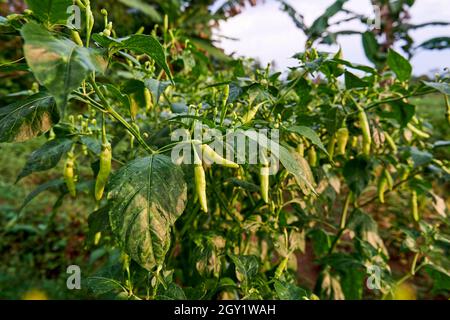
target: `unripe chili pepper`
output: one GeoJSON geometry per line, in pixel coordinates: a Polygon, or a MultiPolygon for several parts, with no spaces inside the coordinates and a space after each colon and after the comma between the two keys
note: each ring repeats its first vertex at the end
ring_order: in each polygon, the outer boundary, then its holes
{"type": "Polygon", "coordinates": [[[95,185],[95,198],[98,202],[102,199],[104,191],[106,185],[111,171],[112,153],[111,145],[107,142],[102,144],[102,147],[100,157],[100,166],[95,185]]]}
{"type": "Polygon", "coordinates": [[[308,161],[311,167],[315,167],[317,164],[317,154],[315,148],[312,146],[311,146],[308,152],[308,161]]]}
{"type": "Polygon", "coordinates": [[[382,203],[386,202],[385,201],[384,198],[384,194],[386,190],[387,186],[387,179],[385,175],[383,173],[379,178],[378,187],[378,191],[377,189],[379,201],[382,203]]]}
{"type": "Polygon", "coordinates": [[[329,143],[328,141],[327,149],[329,156],[330,160],[332,160],[334,156],[336,143],[336,136],[334,133],[330,138],[329,143]]]}
{"type": "Polygon", "coordinates": [[[251,107],[249,111],[242,117],[242,123],[245,124],[246,124],[252,121],[256,115],[260,108],[264,103],[265,102],[262,102],[253,107],[251,107]]]}
{"type": "Polygon", "coordinates": [[[304,145],[302,142],[298,144],[296,150],[299,155],[303,157],[304,157],[304,145]]]}
{"type": "Polygon", "coordinates": [[[70,195],[73,197],[76,197],[76,192],[75,171],[75,158],[73,152],[69,152],[65,163],[64,171],[63,176],[64,174],[64,180],[70,195]]]}
{"type": "Polygon", "coordinates": [[[346,147],[349,139],[349,132],[347,128],[341,128],[337,131],[336,135],[337,139],[337,154],[340,155],[345,155],[346,151],[346,147]]]}
{"type": "Polygon", "coordinates": [[[388,169],[385,169],[383,172],[383,173],[386,178],[387,182],[387,186],[390,191],[392,191],[394,187],[394,181],[388,169]]]}
{"type": "Polygon", "coordinates": [[[196,188],[196,192],[201,208],[204,212],[208,212],[207,200],[206,191],[206,183],[205,172],[203,167],[200,163],[199,165],[195,165],[194,170],[195,184],[196,188]]]}
{"type": "Polygon", "coordinates": [[[77,30],[72,29],[71,31],[71,35],[72,39],[76,44],[80,46],[84,46],[84,45],[81,39],[80,35],[77,30]]]}
{"type": "Polygon", "coordinates": [[[396,154],[398,150],[396,145],[392,137],[386,132],[382,133],[384,134],[385,139],[388,144],[389,147],[394,154],[396,154]]]}
{"type": "Polygon", "coordinates": [[[362,131],[363,141],[363,154],[369,156],[370,154],[372,140],[369,122],[366,114],[364,110],[364,109],[359,106],[358,107],[358,117],[360,125],[362,131]]]}
{"type": "Polygon", "coordinates": [[[274,275],[275,279],[279,279],[285,270],[287,266],[289,259],[289,257],[285,257],[278,266],[276,270],[274,275]]]}
{"type": "Polygon", "coordinates": [[[139,110],[139,106],[137,102],[134,94],[133,93],[130,97],[130,115],[133,120],[135,120],[138,112],[139,110]]]}
{"type": "Polygon", "coordinates": [[[269,203],[269,193],[270,179],[269,175],[270,169],[270,164],[266,156],[265,152],[261,152],[260,155],[260,159],[261,165],[259,174],[260,182],[260,190],[261,196],[263,200],[265,203],[269,203]]]}
{"type": "Polygon", "coordinates": [[[147,88],[144,89],[144,94],[146,110],[149,111],[153,106],[153,102],[151,93],[149,89],[147,88]]]}
{"type": "Polygon", "coordinates": [[[410,123],[408,123],[407,126],[408,129],[412,132],[419,137],[426,139],[430,138],[430,135],[427,133],[421,130],[420,130],[414,126],[410,123]]]}
{"type": "Polygon", "coordinates": [[[420,219],[418,208],[418,204],[417,193],[414,189],[412,192],[411,201],[411,208],[414,221],[418,222],[420,219]]]}
{"type": "Polygon", "coordinates": [[[235,168],[239,168],[239,165],[233,162],[222,157],[213,150],[209,145],[205,144],[204,143],[201,147],[204,158],[205,157],[212,162],[226,167],[235,168]]]}
{"type": "Polygon", "coordinates": [[[263,200],[265,203],[269,203],[269,189],[270,181],[269,174],[270,168],[267,166],[262,166],[260,169],[260,175],[259,173],[260,181],[260,188],[261,196],[263,200]]]}

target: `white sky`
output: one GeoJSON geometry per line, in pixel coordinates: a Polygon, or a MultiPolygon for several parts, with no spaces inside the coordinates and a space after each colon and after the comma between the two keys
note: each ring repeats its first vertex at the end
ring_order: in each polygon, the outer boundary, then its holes
{"type": "MultiPolygon", "coordinates": [[[[280,10],[280,4],[273,0],[265,0],[264,4],[246,8],[243,13],[220,24],[218,34],[239,39],[238,41],[222,39],[220,45],[229,54],[234,53],[238,56],[254,57],[259,59],[264,64],[275,60],[277,69],[283,71],[289,66],[296,66],[296,61],[290,58],[296,53],[303,50],[306,37],[294,24],[288,15],[280,10]]],[[[442,21],[450,21],[450,0],[417,0],[411,11],[412,18],[411,23],[415,24],[437,20],[442,21]]],[[[413,58],[414,74],[418,75],[428,73],[444,67],[450,67],[450,49],[441,51],[422,51],[413,58]]],[[[305,18],[308,26],[335,0],[287,0],[291,5],[297,9],[305,18]]],[[[344,58],[356,63],[370,64],[365,57],[360,35],[340,37],[339,41],[342,46],[344,58]]],[[[417,44],[436,36],[450,36],[450,26],[445,27],[429,27],[410,33],[417,44]]],[[[360,13],[369,14],[373,12],[369,0],[350,0],[344,7],[360,13]]],[[[345,29],[357,29],[364,32],[364,28],[358,21],[345,24],[345,29]]],[[[328,51],[337,51],[337,47],[324,46],[320,48],[328,51]]]]}

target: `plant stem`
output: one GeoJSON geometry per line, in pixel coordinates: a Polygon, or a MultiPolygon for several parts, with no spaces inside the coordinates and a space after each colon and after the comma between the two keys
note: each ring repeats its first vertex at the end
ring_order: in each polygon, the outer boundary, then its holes
{"type": "Polygon", "coordinates": [[[122,124],[136,139],[144,148],[147,151],[152,154],[156,153],[155,152],[152,148],[147,145],[147,144],[142,138],[135,128],[134,128],[115,110],[111,107],[101,91],[94,80],[91,80],[90,82],[94,89],[97,95],[105,106],[105,110],[114,118],[122,124]]]}

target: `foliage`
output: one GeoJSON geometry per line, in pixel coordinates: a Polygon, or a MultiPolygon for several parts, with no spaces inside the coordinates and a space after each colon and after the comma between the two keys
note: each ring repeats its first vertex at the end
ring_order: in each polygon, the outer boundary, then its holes
{"type": "Polygon", "coordinates": [[[410,34],[415,31],[432,26],[448,26],[450,22],[446,21],[434,21],[418,24],[411,24],[409,11],[417,1],[413,0],[371,0],[374,10],[374,17],[370,17],[345,8],[346,0],[338,0],[328,7],[325,12],[321,15],[309,27],[305,22],[303,16],[298,12],[286,1],[278,0],[281,4],[281,9],[289,15],[299,29],[303,31],[308,38],[307,46],[315,43],[338,44],[338,37],[348,35],[361,35],[362,42],[367,58],[378,68],[384,68],[389,61],[389,49],[393,48],[394,44],[399,45],[409,58],[420,50],[442,50],[450,47],[450,38],[442,36],[430,39],[415,45],[413,39],[410,34]],[[362,32],[357,30],[347,29],[346,24],[353,21],[360,21],[366,29],[362,32]]]}
{"type": "MultiPolygon", "coordinates": [[[[411,82],[411,64],[394,50],[389,51],[386,71],[357,65],[311,48],[297,55],[298,65],[289,72],[287,79],[267,68],[260,69],[244,61],[231,59],[217,63],[204,48],[186,40],[187,34],[165,22],[151,34],[119,35],[107,16],[95,26],[104,31],[72,30],[58,24],[60,12],[28,12],[1,20],[11,34],[22,37],[26,62],[23,77],[34,77],[39,84],[30,89],[27,97],[0,108],[0,142],[26,141],[44,135],[46,141],[31,153],[18,179],[56,166],[61,174],[40,186],[25,199],[22,211],[38,195],[49,190],[60,193],[52,211],[55,216],[63,202],[82,203],[88,193],[96,210],[89,215],[86,242],[99,265],[83,282],[96,297],[139,299],[341,299],[392,298],[406,280],[421,276],[434,286],[433,295],[448,295],[450,274],[448,205],[445,199],[450,175],[449,160],[438,150],[450,142],[430,140],[432,128],[418,115],[412,98],[435,93],[448,100],[449,78],[445,74],[431,82],[411,82]],[[239,165],[233,162],[179,164],[171,158],[172,151],[184,143],[172,140],[172,133],[187,132],[196,153],[195,131],[199,124],[217,130],[223,138],[230,131],[244,131],[249,139],[262,143],[260,129],[279,130],[279,142],[269,148],[282,165],[277,173],[267,177],[268,163],[253,164],[247,158],[239,165]],[[98,157],[107,150],[112,147],[112,173],[106,186],[106,194],[100,201],[94,202],[95,182],[104,171],[98,157]],[[380,275],[380,287],[371,291],[365,286],[368,273],[375,265],[380,275]],[[304,269],[308,263],[317,267],[308,277],[304,269]],[[347,138],[337,133],[347,128],[347,138]],[[296,261],[309,258],[303,266],[296,261]]],[[[27,216],[10,214],[3,232],[10,235],[27,216]]],[[[84,12],[90,12],[90,2],[83,0],[84,12]]],[[[327,14],[331,15],[340,8],[331,8],[327,14]]]]}

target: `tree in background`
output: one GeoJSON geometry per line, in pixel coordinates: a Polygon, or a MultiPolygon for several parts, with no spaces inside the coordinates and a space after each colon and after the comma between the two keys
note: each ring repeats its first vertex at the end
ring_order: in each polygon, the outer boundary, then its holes
{"type": "Polygon", "coordinates": [[[303,15],[299,12],[285,0],[278,0],[281,4],[281,9],[289,15],[297,27],[304,32],[308,39],[307,46],[309,47],[315,43],[327,44],[328,45],[337,44],[338,37],[344,35],[360,34],[361,35],[366,57],[380,69],[385,68],[387,61],[387,55],[390,48],[395,44],[400,44],[403,51],[410,58],[419,50],[423,49],[428,50],[440,50],[450,48],[450,37],[439,37],[430,39],[420,44],[415,45],[410,33],[421,28],[432,26],[445,26],[450,24],[450,22],[440,21],[435,21],[419,24],[414,24],[410,23],[411,18],[410,11],[416,1],[412,0],[371,0],[374,10],[374,16],[378,16],[379,24],[374,23],[377,19],[355,12],[343,7],[349,0],[338,0],[326,9],[324,13],[320,16],[309,26],[305,23],[303,15]],[[355,30],[345,28],[345,24],[352,21],[359,21],[366,26],[366,31],[362,32],[355,30]],[[342,13],[343,17],[333,20],[337,15],[342,13]],[[337,31],[332,31],[337,27],[342,27],[337,31]]]}

